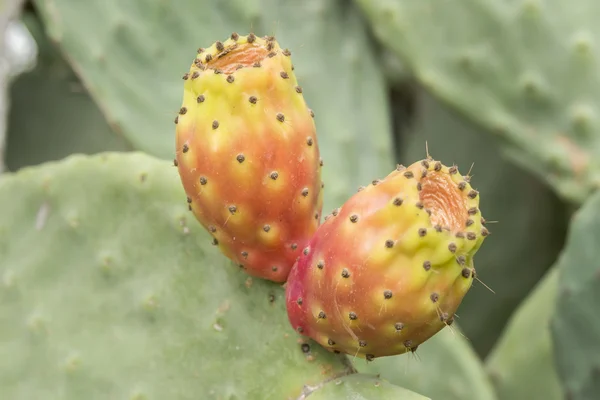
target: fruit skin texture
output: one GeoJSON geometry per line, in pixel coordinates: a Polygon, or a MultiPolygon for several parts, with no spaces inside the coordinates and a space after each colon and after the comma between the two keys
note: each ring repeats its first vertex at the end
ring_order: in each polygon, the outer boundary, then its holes
{"type": "Polygon", "coordinates": [[[183,104],[176,121],[176,164],[188,199],[189,207],[199,221],[211,234],[222,252],[250,275],[284,283],[293,264],[319,225],[323,200],[320,155],[312,112],[307,106],[294,73],[289,50],[282,50],[274,37],[239,36],[234,34],[226,42],[214,42],[208,49],[201,49],[184,80],[183,104]]]}
{"type": "Polygon", "coordinates": [[[374,182],[354,195],[341,207],[326,217],[290,273],[286,287],[286,300],[289,320],[294,329],[316,341],[331,351],[342,352],[370,360],[377,357],[400,354],[411,351],[453,321],[454,314],[471,285],[475,275],[473,257],[488,233],[479,210],[479,195],[456,169],[429,158],[415,163],[407,168],[400,166],[385,178],[374,182]]]}

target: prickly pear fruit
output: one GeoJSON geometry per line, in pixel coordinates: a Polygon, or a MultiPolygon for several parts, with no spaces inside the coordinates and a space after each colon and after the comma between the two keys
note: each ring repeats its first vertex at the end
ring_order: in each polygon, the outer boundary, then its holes
{"type": "Polygon", "coordinates": [[[470,186],[469,178],[459,174],[457,167],[448,167],[428,157],[405,168],[401,166],[381,180],[377,180],[354,195],[344,204],[327,216],[290,272],[286,286],[286,299],[289,320],[294,329],[333,352],[342,352],[368,359],[413,351],[421,344],[453,321],[454,314],[471,285],[475,274],[473,258],[488,233],[479,209],[479,193],[470,186]]]}
{"type": "Polygon", "coordinates": [[[188,73],[184,75],[183,103],[176,120],[176,163],[188,200],[189,208],[202,225],[210,232],[223,254],[235,262],[250,275],[278,282],[285,281],[293,264],[318,227],[322,208],[321,162],[312,110],[308,108],[294,73],[289,50],[282,49],[274,37],[240,36],[234,33],[226,42],[216,42],[206,49],[200,49],[188,73]]]}

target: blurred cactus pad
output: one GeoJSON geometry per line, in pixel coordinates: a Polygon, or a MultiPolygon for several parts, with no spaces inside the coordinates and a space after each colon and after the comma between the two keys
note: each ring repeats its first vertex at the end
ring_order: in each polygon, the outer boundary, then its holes
{"type": "Polygon", "coordinates": [[[470,118],[484,126],[501,139],[511,158],[551,184],[566,200],[581,202],[600,186],[600,76],[598,72],[598,42],[600,30],[596,17],[600,10],[597,2],[557,0],[470,0],[466,1],[410,0],[355,0],[373,26],[373,31],[379,40],[402,59],[421,84],[470,118]]]}
{"type": "Polygon", "coordinates": [[[72,156],[61,162],[25,169],[13,176],[5,176],[0,183],[0,255],[1,287],[0,396],[7,399],[156,398],[197,399],[199,395],[215,398],[298,398],[305,386],[316,386],[325,380],[352,372],[352,368],[342,358],[301,340],[287,324],[281,286],[250,278],[230,265],[210,243],[207,235],[193,222],[181,197],[183,192],[174,169],[167,163],[139,153],[127,155],[72,156]]]}
{"type": "MultiPolygon", "coordinates": [[[[0,30],[13,18],[20,28],[3,31],[2,64],[12,69],[28,42],[35,43],[36,64],[13,73],[0,74],[0,152],[0,305],[0,399],[257,400],[379,399],[410,400],[596,400],[600,389],[600,271],[600,57],[600,3],[580,0],[304,0],[121,1],[113,0],[5,0],[0,8],[0,30]],[[488,237],[473,260],[473,283],[456,312],[452,323],[410,352],[368,360],[350,352],[339,354],[296,331],[290,323],[286,301],[286,284],[252,276],[220,251],[209,232],[190,211],[178,170],[175,119],[182,106],[185,80],[199,49],[226,42],[233,32],[264,38],[274,36],[281,49],[289,49],[290,69],[312,114],[320,153],[323,209],[315,223],[345,204],[362,187],[374,186],[400,164],[409,165],[430,155],[448,166],[457,166],[480,197],[488,237]]],[[[227,120],[229,102],[218,118],[227,120]]],[[[339,245],[350,254],[356,247],[339,245]]],[[[354,293],[357,305],[364,293],[354,293]]]]}

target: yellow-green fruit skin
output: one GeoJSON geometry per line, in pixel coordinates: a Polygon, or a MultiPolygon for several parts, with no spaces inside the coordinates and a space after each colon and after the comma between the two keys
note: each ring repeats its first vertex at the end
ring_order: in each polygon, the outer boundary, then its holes
{"type": "Polygon", "coordinates": [[[200,49],[188,73],[184,75],[184,91],[182,107],[176,120],[176,164],[188,199],[189,207],[197,219],[210,233],[222,252],[250,275],[278,282],[285,281],[293,264],[319,225],[323,200],[321,176],[321,161],[313,113],[307,106],[293,70],[290,51],[281,49],[274,37],[240,36],[235,34],[224,42],[216,42],[206,49],[200,49]]]}
{"type": "Polygon", "coordinates": [[[473,259],[488,233],[479,209],[479,194],[455,167],[448,167],[430,158],[414,163],[407,168],[401,167],[355,194],[337,210],[327,216],[289,275],[286,287],[286,299],[289,320],[294,329],[318,342],[330,351],[341,352],[368,359],[413,351],[421,344],[453,321],[455,312],[471,286],[475,275],[473,259]]]}

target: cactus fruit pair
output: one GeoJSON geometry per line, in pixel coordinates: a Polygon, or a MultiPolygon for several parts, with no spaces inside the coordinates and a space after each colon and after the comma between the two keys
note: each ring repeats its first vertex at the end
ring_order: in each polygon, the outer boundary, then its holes
{"type": "Polygon", "coordinates": [[[273,37],[240,36],[234,33],[228,40],[200,50],[189,72],[185,76],[183,105],[176,120],[177,167],[187,196],[190,210],[211,234],[223,253],[242,267],[251,275],[278,282],[286,282],[286,298],[289,322],[297,331],[313,339],[331,351],[353,354],[369,359],[411,351],[453,321],[454,314],[475,277],[473,258],[487,234],[479,209],[479,195],[455,166],[447,167],[429,157],[406,168],[401,166],[386,177],[362,189],[320,223],[322,204],[321,162],[312,112],[307,106],[294,74],[289,51],[281,49],[273,37]]]}
{"type": "Polygon", "coordinates": [[[469,185],[469,178],[460,175],[456,167],[447,167],[429,158],[406,167],[400,166],[383,180],[377,180],[354,195],[343,205],[325,218],[289,275],[286,288],[286,297],[289,321],[294,328],[331,351],[348,353],[368,360],[413,351],[422,343],[453,321],[455,312],[472,284],[475,273],[473,258],[488,233],[479,209],[479,193],[469,185]]]}
{"type": "Polygon", "coordinates": [[[320,223],[322,204],[321,162],[313,114],[306,104],[294,73],[289,50],[281,49],[274,37],[241,36],[234,33],[226,42],[216,42],[206,49],[200,49],[188,73],[183,76],[184,86],[183,104],[176,119],[176,164],[188,199],[189,208],[213,237],[222,252],[251,275],[277,282],[284,282],[292,266],[320,223]]]}

